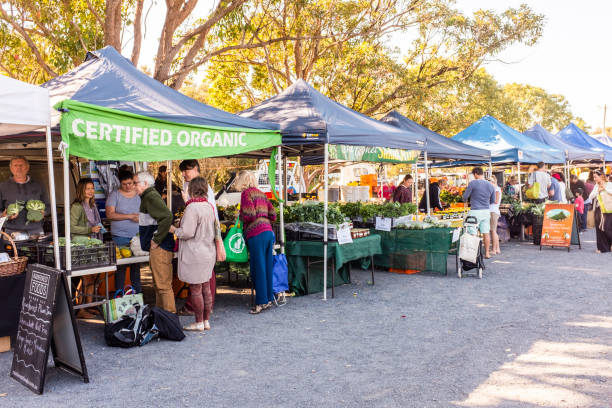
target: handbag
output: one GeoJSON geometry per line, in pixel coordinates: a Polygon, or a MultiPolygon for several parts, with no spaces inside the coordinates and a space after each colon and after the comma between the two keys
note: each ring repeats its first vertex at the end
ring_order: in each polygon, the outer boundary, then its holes
{"type": "Polygon", "coordinates": [[[526,197],[530,199],[539,199],[540,191],[540,183],[538,182],[534,182],[533,185],[528,188],[525,192],[526,197]]]}
{"type": "Polygon", "coordinates": [[[230,262],[241,263],[248,262],[248,252],[243,234],[242,226],[238,220],[234,227],[230,228],[228,233],[223,242],[226,255],[226,261],[230,262]]]}
{"type": "MultiPolygon", "coordinates": [[[[215,235],[216,257],[216,262],[222,262],[226,260],[226,253],[223,240],[221,236],[221,232],[219,220],[215,216],[215,235]]],[[[209,202],[214,212],[215,210],[214,206],[209,202]]]]}
{"type": "Polygon", "coordinates": [[[597,198],[601,211],[603,214],[607,214],[612,213],[612,194],[605,190],[603,190],[598,194],[597,198]]]}
{"type": "Polygon", "coordinates": [[[144,304],[143,293],[135,294],[134,295],[132,286],[126,286],[126,291],[120,289],[115,292],[115,297],[109,301],[107,306],[103,308],[104,319],[106,323],[113,323],[118,321],[126,315],[135,313],[134,305],[138,305],[143,306],[144,304]]]}

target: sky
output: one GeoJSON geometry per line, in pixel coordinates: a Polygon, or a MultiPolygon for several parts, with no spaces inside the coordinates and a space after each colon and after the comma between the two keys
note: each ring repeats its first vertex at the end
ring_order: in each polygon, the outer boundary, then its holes
{"type": "Polygon", "coordinates": [[[606,126],[612,126],[612,29],[609,25],[612,19],[612,0],[549,0],[523,1],[509,0],[500,1],[484,0],[458,0],[456,6],[467,14],[481,8],[494,9],[499,12],[508,7],[517,7],[523,3],[528,4],[536,12],[547,16],[542,37],[534,47],[514,46],[501,53],[498,58],[504,62],[491,62],[485,68],[501,83],[524,83],[545,89],[548,93],[561,94],[569,101],[574,115],[583,118],[592,130],[603,125],[604,104],[608,107],[606,126]]]}
{"type": "MultiPolygon", "coordinates": [[[[504,62],[490,62],[485,67],[501,84],[510,83],[522,83],[540,87],[552,94],[561,94],[569,101],[573,114],[585,120],[592,130],[602,126],[604,113],[603,106],[608,105],[607,126],[612,126],[612,29],[608,26],[612,19],[612,0],[457,0],[455,6],[468,15],[479,9],[491,9],[500,12],[509,7],[517,7],[521,4],[526,3],[536,12],[545,15],[546,19],[542,37],[536,45],[532,47],[521,45],[511,47],[499,54],[496,59],[504,62]]],[[[164,1],[153,0],[156,4],[152,8],[148,17],[148,28],[144,42],[140,64],[152,67],[165,10],[164,1]]],[[[207,15],[213,1],[200,0],[196,10],[199,15],[207,15]]],[[[124,48],[128,54],[132,50],[130,45],[124,48]]]]}

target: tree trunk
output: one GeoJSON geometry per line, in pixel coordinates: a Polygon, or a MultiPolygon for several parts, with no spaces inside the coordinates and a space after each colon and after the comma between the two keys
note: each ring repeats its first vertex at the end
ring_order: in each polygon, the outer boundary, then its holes
{"type": "Polygon", "coordinates": [[[121,52],[121,29],[122,25],[121,16],[121,12],[123,0],[106,0],[106,16],[104,22],[104,39],[105,45],[113,46],[117,51],[121,52]]]}
{"type": "Polygon", "coordinates": [[[142,41],[142,14],[143,10],[144,0],[137,0],[136,4],[136,8],[134,20],[134,43],[131,58],[132,63],[137,67],[139,59],[142,41]]]}

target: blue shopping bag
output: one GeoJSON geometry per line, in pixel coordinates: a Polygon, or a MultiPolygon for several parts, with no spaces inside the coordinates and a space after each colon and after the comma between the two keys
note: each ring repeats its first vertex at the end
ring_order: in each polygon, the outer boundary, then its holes
{"type": "Polygon", "coordinates": [[[284,292],[289,290],[288,279],[288,267],[286,255],[281,253],[281,254],[274,255],[273,264],[273,292],[276,293],[284,292]]]}

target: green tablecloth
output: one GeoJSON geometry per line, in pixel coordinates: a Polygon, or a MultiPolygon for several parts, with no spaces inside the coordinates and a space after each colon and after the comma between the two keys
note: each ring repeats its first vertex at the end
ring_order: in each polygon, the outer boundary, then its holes
{"type": "Polygon", "coordinates": [[[446,273],[448,252],[451,248],[452,234],[453,228],[431,228],[422,230],[393,229],[389,232],[371,229],[371,233],[382,237],[382,254],[374,257],[375,265],[388,268],[417,270],[422,271],[431,271],[441,273],[446,273]]]}
{"type": "MultiPolygon", "coordinates": [[[[323,256],[323,241],[288,241],[285,246],[288,263],[290,289],[297,295],[303,295],[309,293],[321,292],[323,287],[323,266],[322,262],[310,266],[310,270],[307,289],[306,277],[307,271],[307,258],[320,258],[318,259],[310,259],[310,263],[320,261],[323,256]]],[[[352,243],[340,245],[336,242],[328,242],[328,279],[327,286],[331,288],[331,264],[329,260],[333,258],[335,266],[334,277],[336,287],[349,282],[350,262],[358,260],[382,253],[381,248],[381,237],[377,235],[372,235],[367,237],[356,239],[352,243]]]]}

